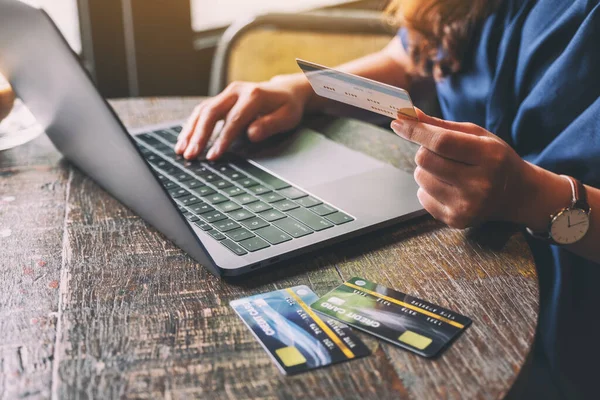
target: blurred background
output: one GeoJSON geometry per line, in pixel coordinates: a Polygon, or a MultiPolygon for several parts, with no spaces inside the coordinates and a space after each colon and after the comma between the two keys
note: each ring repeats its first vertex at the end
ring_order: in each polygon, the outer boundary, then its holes
{"type": "MultiPolygon", "coordinates": [[[[79,54],[103,95],[110,98],[145,96],[192,95],[206,95],[210,93],[211,77],[226,83],[229,70],[215,77],[213,66],[217,48],[227,29],[234,22],[243,25],[257,15],[286,13],[292,16],[314,11],[334,16],[338,24],[331,27],[316,26],[300,21],[288,21],[290,29],[303,32],[326,30],[329,35],[352,33],[352,19],[364,12],[371,18],[385,7],[385,0],[24,0],[46,10],[62,31],[73,50],[79,54]]],[[[290,62],[299,54],[285,54],[289,62],[278,70],[253,73],[237,71],[235,78],[258,80],[275,73],[288,72],[290,62]]],[[[325,53],[336,47],[335,38],[326,46],[317,38],[304,37],[304,47],[318,47],[315,51],[325,53]]],[[[353,39],[360,53],[370,52],[385,44],[389,37],[387,33],[384,41],[370,36],[368,45],[357,43],[357,37],[353,39]]],[[[269,50],[268,36],[260,37],[263,49],[251,53],[271,57],[279,53],[276,49],[269,50]]],[[[262,31],[279,29],[280,21],[261,24],[262,31]]],[[[382,27],[372,30],[358,29],[360,34],[379,35],[382,27]]],[[[228,55],[231,49],[227,49],[227,65],[219,64],[219,68],[230,68],[228,55]]],[[[319,56],[305,53],[313,61],[318,61],[319,56]]],[[[355,50],[348,59],[361,55],[355,50]]],[[[212,83],[214,91],[222,84],[212,83]]],[[[320,25],[329,25],[325,18],[320,25]]],[[[278,48],[290,48],[291,43],[278,48]]],[[[338,59],[330,59],[331,64],[338,59]]]]}

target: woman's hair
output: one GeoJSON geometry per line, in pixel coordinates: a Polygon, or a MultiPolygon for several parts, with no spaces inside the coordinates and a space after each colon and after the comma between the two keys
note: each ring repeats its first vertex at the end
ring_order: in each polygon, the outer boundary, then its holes
{"type": "Polygon", "coordinates": [[[432,76],[438,80],[461,69],[461,63],[475,31],[496,8],[501,0],[391,0],[386,11],[392,18],[393,24],[406,28],[409,36],[409,46],[407,50],[413,62],[413,72],[423,76],[432,76]]]}

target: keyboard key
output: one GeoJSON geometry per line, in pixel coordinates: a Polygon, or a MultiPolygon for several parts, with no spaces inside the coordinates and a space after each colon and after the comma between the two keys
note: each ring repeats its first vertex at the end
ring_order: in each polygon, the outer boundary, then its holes
{"type": "Polygon", "coordinates": [[[211,166],[217,171],[222,174],[227,176],[227,173],[235,172],[236,171],[227,164],[223,163],[215,163],[215,164],[211,166]]]}
{"type": "Polygon", "coordinates": [[[307,208],[322,204],[322,202],[321,201],[310,196],[308,196],[296,200],[296,203],[300,204],[302,206],[307,208]]]}
{"type": "Polygon", "coordinates": [[[281,219],[286,217],[285,214],[284,214],[277,210],[273,209],[270,210],[266,211],[265,211],[259,214],[259,216],[263,218],[267,221],[270,222],[281,219]]]}
{"type": "Polygon", "coordinates": [[[191,196],[186,196],[175,199],[180,203],[185,206],[190,206],[199,203],[203,202],[197,197],[190,195],[191,196]]]}
{"type": "Polygon", "coordinates": [[[163,182],[163,187],[168,190],[173,188],[177,187],[177,184],[171,181],[167,181],[163,182]]]}
{"type": "Polygon", "coordinates": [[[176,156],[176,154],[172,148],[168,148],[167,150],[162,151],[163,155],[167,158],[172,159],[176,156]]]}
{"type": "Polygon", "coordinates": [[[240,225],[233,221],[228,219],[224,219],[213,224],[215,228],[222,232],[225,232],[240,228],[240,225]]]}
{"type": "Polygon", "coordinates": [[[273,222],[273,224],[295,238],[297,238],[313,233],[311,229],[306,226],[292,218],[288,217],[284,219],[279,220],[273,222]]]}
{"type": "Polygon", "coordinates": [[[197,162],[191,162],[187,167],[187,169],[198,175],[211,173],[211,171],[209,170],[203,165],[197,162]]]}
{"type": "Polygon", "coordinates": [[[295,209],[300,207],[294,202],[288,199],[273,203],[271,205],[281,211],[287,211],[295,209]]]}
{"type": "Polygon", "coordinates": [[[265,203],[258,201],[260,202],[255,202],[247,205],[247,208],[252,211],[256,213],[259,213],[268,210],[272,209],[273,208],[269,205],[265,203]]]}
{"type": "Polygon", "coordinates": [[[276,245],[293,239],[290,236],[273,226],[269,226],[257,230],[256,233],[273,245],[276,245]]]}
{"type": "Polygon", "coordinates": [[[216,211],[213,211],[201,214],[200,217],[205,221],[210,223],[214,223],[228,218],[221,212],[214,210],[216,211]]]}
{"type": "Polygon", "coordinates": [[[160,169],[163,169],[172,166],[172,164],[163,159],[159,159],[152,162],[152,164],[156,167],[160,169]]]}
{"type": "Polygon", "coordinates": [[[307,194],[294,187],[290,187],[282,190],[279,190],[278,193],[284,196],[293,200],[308,196],[307,195],[307,194]]]}
{"type": "Polygon", "coordinates": [[[235,201],[242,205],[244,205],[258,201],[259,200],[255,197],[249,194],[246,193],[235,197],[235,201]]]}
{"type": "Polygon", "coordinates": [[[241,207],[237,204],[231,201],[227,201],[216,205],[216,208],[223,212],[227,213],[241,209],[241,207]]]}
{"type": "Polygon", "coordinates": [[[238,187],[233,186],[223,190],[228,196],[233,197],[238,196],[245,193],[244,190],[238,187]]]}
{"type": "Polygon", "coordinates": [[[213,189],[207,186],[201,186],[203,187],[196,188],[191,191],[201,196],[206,196],[211,195],[216,193],[213,189]]]}
{"type": "Polygon", "coordinates": [[[239,256],[247,254],[247,252],[240,246],[236,243],[232,241],[229,239],[225,239],[220,242],[221,243],[235,254],[239,256]]]}
{"type": "Polygon", "coordinates": [[[260,185],[249,187],[248,190],[257,195],[258,195],[270,192],[271,190],[264,186],[260,185]]]}
{"type": "Polygon", "coordinates": [[[171,165],[162,169],[164,172],[170,175],[174,175],[180,173],[181,171],[180,169],[176,167],[171,165]]]}
{"type": "Polygon", "coordinates": [[[192,176],[184,172],[181,172],[174,175],[173,176],[177,181],[182,182],[189,181],[195,178],[192,177],[192,176]]]}
{"type": "Polygon", "coordinates": [[[154,132],[154,134],[169,142],[170,143],[174,144],[177,142],[177,138],[175,134],[174,135],[171,131],[165,130],[159,130],[154,132]]]}
{"type": "Polygon", "coordinates": [[[226,239],[226,238],[223,234],[216,230],[210,230],[212,231],[208,231],[208,234],[212,236],[215,239],[220,241],[221,240],[226,239]]]}
{"type": "Polygon", "coordinates": [[[154,147],[156,145],[161,143],[160,141],[152,136],[148,133],[144,133],[144,134],[134,136],[138,139],[141,140],[146,143],[149,144],[154,147]]]}
{"type": "Polygon", "coordinates": [[[241,241],[242,240],[250,238],[255,236],[253,233],[243,228],[239,228],[239,229],[232,230],[226,233],[233,240],[237,242],[241,241]]]}
{"type": "Polygon", "coordinates": [[[207,196],[203,196],[208,202],[214,205],[215,204],[223,203],[224,202],[228,201],[228,199],[224,196],[218,193],[215,193],[207,196]]]}
{"type": "Polygon", "coordinates": [[[197,173],[197,175],[201,176],[204,180],[210,183],[221,179],[221,177],[213,173],[208,172],[206,173],[197,173]]]}
{"type": "Polygon", "coordinates": [[[209,231],[213,229],[211,226],[202,221],[199,221],[195,222],[195,225],[199,227],[201,230],[205,231],[209,231]]]}
{"type": "Polygon", "coordinates": [[[341,212],[335,212],[335,213],[325,216],[325,218],[337,225],[340,225],[349,222],[354,221],[354,218],[351,217],[341,212]]]}
{"type": "Polygon", "coordinates": [[[222,190],[230,187],[233,186],[230,182],[226,181],[221,179],[222,180],[219,180],[212,182],[212,185],[217,188],[222,190]]]}
{"type": "Polygon", "coordinates": [[[256,237],[252,238],[246,239],[238,243],[247,250],[251,252],[257,251],[265,248],[269,247],[269,244],[262,239],[258,237],[256,237]]]}
{"type": "Polygon", "coordinates": [[[163,152],[165,152],[170,150],[172,149],[168,146],[162,143],[156,145],[154,145],[153,148],[158,151],[163,152]]]}
{"type": "Polygon", "coordinates": [[[231,218],[237,221],[240,221],[248,219],[254,217],[254,214],[253,214],[247,210],[242,209],[235,211],[234,211],[228,214],[230,218],[231,218]]]}
{"type": "Polygon", "coordinates": [[[145,158],[148,162],[154,165],[156,163],[163,160],[161,156],[154,154],[156,153],[148,153],[145,158]]]}
{"type": "Polygon", "coordinates": [[[200,187],[205,186],[203,183],[197,180],[190,180],[192,181],[188,181],[184,182],[184,184],[187,188],[192,189],[194,189],[200,187]]]}
{"type": "Polygon", "coordinates": [[[259,168],[245,160],[240,160],[235,163],[236,167],[262,181],[269,186],[277,190],[286,188],[291,186],[289,184],[282,180],[259,168]]]}
{"type": "Polygon", "coordinates": [[[254,230],[262,228],[269,225],[264,221],[261,218],[255,217],[252,218],[247,220],[241,221],[241,224],[251,230],[254,230]]]}
{"type": "Polygon", "coordinates": [[[146,156],[150,154],[152,154],[151,150],[143,146],[138,143],[137,145],[139,149],[142,154],[142,155],[146,156]]]}
{"type": "Polygon", "coordinates": [[[195,214],[201,214],[215,210],[213,207],[205,203],[200,203],[202,204],[195,204],[189,207],[187,209],[195,214]]]}
{"type": "Polygon", "coordinates": [[[177,134],[178,134],[182,131],[182,127],[180,126],[174,126],[176,127],[172,127],[171,130],[175,132],[177,134]]]}
{"type": "Polygon", "coordinates": [[[277,193],[273,192],[272,192],[270,193],[269,193],[259,196],[260,199],[268,203],[273,203],[282,200],[286,199],[285,198],[277,193]]]}
{"type": "Polygon", "coordinates": [[[231,169],[231,171],[225,172],[223,174],[233,181],[241,180],[242,179],[247,178],[247,176],[243,174],[236,170],[231,169]]]}
{"type": "Polygon", "coordinates": [[[199,218],[193,214],[189,212],[185,212],[187,213],[184,213],[185,218],[189,220],[190,222],[194,222],[199,221],[199,218]]]}
{"type": "Polygon", "coordinates": [[[311,208],[311,211],[321,216],[323,216],[331,214],[335,212],[337,212],[337,210],[331,206],[326,204],[322,204],[311,208]]]}
{"type": "Polygon", "coordinates": [[[334,226],[332,223],[310,211],[304,208],[298,208],[288,212],[288,215],[292,216],[309,227],[315,231],[319,231],[324,230],[330,228],[334,226]]]}
{"type": "Polygon", "coordinates": [[[190,195],[190,194],[187,190],[180,187],[177,187],[177,188],[169,190],[169,194],[174,198],[179,198],[185,196],[190,195]]]}
{"type": "Polygon", "coordinates": [[[258,182],[252,179],[248,178],[245,178],[238,181],[236,182],[245,188],[248,188],[253,186],[258,185],[258,182]]]}

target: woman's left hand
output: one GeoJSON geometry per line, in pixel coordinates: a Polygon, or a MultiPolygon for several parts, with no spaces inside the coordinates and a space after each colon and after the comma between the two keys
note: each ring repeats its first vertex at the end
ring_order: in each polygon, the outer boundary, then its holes
{"type": "Polygon", "coordinates": [[[464,228],[492,220],[520,222],[519,210],[523,204],[526,188],[526,176],[530,165],[526,162],[505,142],[485,129],[470,123],[458,123],[446,121],[431,117],[418,110],[419,121],[402,119],[392,122],[392,129],[400,136],[421,146],[416,155],[415,159],[417,166],[414,176],[419,186],[418,197],[424,208],[435,218],[454,228],[464,228]]]}

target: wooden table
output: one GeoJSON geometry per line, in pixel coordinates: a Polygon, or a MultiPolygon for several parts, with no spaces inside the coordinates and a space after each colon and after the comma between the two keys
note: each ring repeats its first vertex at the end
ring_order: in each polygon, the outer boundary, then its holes
{"type": "MultiPolygon", "coordinates": [[[[211,274],[62,159],[44,135],[29,144],[0,154],[0,355],[0,398],[155,398],[264,399],[287,398],[333,399],[432,399],[501,398],[509,390],[525,362],[533,340],[538,312],[538,282],[533,260],[523,236],[494,226],[474,231],[451,230],[427,216],[341,244],[239,282],[226,282],[211,274]],[[282,376],[228,304],[231,299],[305,283],[322,295],[351,276],[360,276],[439,304],[471,317],[475,323],[437,360],[428,360],[360,333],[374,354],[366,358],[291,377],[282,376]]],[[[323,119],[313,123],[335,140],[410,171],[415,147],[390,134],[355,121],[323,119]]],[[[186,117],[198,99],[115,100],[114,107],[129,127],[186,117]]]]}

